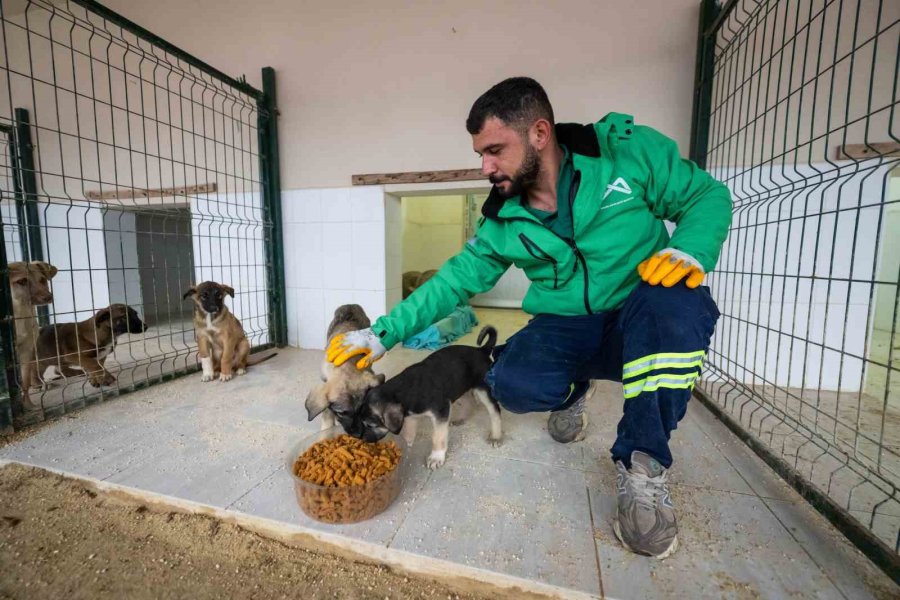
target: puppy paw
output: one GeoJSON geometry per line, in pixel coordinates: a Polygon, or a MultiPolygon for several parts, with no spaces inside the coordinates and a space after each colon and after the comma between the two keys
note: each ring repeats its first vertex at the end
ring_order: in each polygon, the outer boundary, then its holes
{"type": "Polygon", "coordinates": [[[116,379],[112,374],[106,373],[102,375],[94,376],[90,378],[90,383],[95,387],[109,386],[115,383],[116,379]]]}
{"type": "Polygon", "coordinates": [[[444,464],[446,455],[446,451],[432,451],[428,458],[426,460],[426,466],[431,470],[435,470],[439,468],[444,464]]]}
{"type": "Polygon", "coordinates": [[[241,376],[245,375],[247,371],[243,368],[240,368],[236,370],[236,375],[241,376]]]}
{"type": "Polygon", "coordinates": [[[219,381],[221,382],[225,382],[229,381],[233,378],[232,374],[221,373],[219,377],[219,381]]]}
{"type": "Polygon", "coordinates": [[[497,448],[501,446],[503,441],[502,438],[495,438],[489,437],[488,440],[489,444],[494,448],[497,448]]]}
{"type": "Polygon", "coordinates": [[[204,373],[201,378],[201,382],[209,382],[213,380],[214,378],[214,374],[212,373],[204,373]]]}

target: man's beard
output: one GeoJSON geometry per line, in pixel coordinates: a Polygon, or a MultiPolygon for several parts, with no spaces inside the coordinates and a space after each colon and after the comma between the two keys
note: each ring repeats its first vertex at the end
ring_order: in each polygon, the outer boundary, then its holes
{"type": "Polygon", "coordinates": [[[521,167],[511,178],[505,176],[497,177],[491,176],[489,179],[492,184],[496,185],[505,181],[510,181],[510,185],[508,191],[504,191],[498,187],[497,192],[505,199],[521,195],[526,192],[537,183],[541,169],[541,159],[539,154],[530,144],[526,142],[526,153],[521,167]]]}

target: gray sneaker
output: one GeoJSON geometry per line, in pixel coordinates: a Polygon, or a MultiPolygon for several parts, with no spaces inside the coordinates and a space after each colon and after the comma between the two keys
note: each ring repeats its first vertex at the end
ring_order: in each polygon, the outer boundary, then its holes
{"type": "Polygon", "coordinates": [[[584,440],[584,432],[588,423],[588,418],[584,411],[586,397],[590,395],[592,384],[584,394],[566,409],[552,412],[548,421],[548,429],[551,436],[555,441],[562,443],[569,443],[584,440]]]}
{"type": "Polygon", "coordinates": [[[664,560],[678,549],[676,518],[667,483],[667,470],[662,467],[659,462],[643,452],[633,451],[631,458],[632,467],[628,471],[620,460],[615,464],[618,472],[616,483],[618,498],[618,506],[617,517],[613,525],[616,536],[627,549],[636,553],[664,560]]]}

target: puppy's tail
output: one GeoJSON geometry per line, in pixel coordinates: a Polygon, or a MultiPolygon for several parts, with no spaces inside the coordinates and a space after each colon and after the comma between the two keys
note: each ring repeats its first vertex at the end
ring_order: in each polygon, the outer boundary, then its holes
{"type": "Polygon", "coordinates": [[[252,356],[248,358],[247,366],[252,366],[257,365],[268,360],[278,355],[277,351],[272,353],[264,356],[258,357],[252,356]]]}
{"type": "Polygon", "coordinates": [[[477,339],[478,345],[484,350],[486,354],[490,355],[496,345],[498,334],[496,329],[492,326],[485,326],[481,331],[477,339]],[[483,341],[487,336],[488,340],[486,344],[482,345],[483,341]]]}

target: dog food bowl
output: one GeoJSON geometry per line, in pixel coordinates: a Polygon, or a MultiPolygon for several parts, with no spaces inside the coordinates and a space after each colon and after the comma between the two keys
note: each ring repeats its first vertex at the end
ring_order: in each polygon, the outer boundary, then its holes
{"type": "Polygon", "coordinates": [[[302,479],[295,475],[293,469],[295,461],[313,445],[319,442],[341,436],[344,432],[340,425],[309,436],[293,446],[287,457],[286,467],[293,480],[297,502],[304,513],[317,521],[333,524],[347,524],[367,520],[383,512],[394,502],[404,485],[408,474],[408,446],[402,438],[390,433],[378,443],[393,441],[400,448],[401,456],[395,468],[382,476],[365,484],[340,487],[333,487],[318,485],[302,479]]]}

